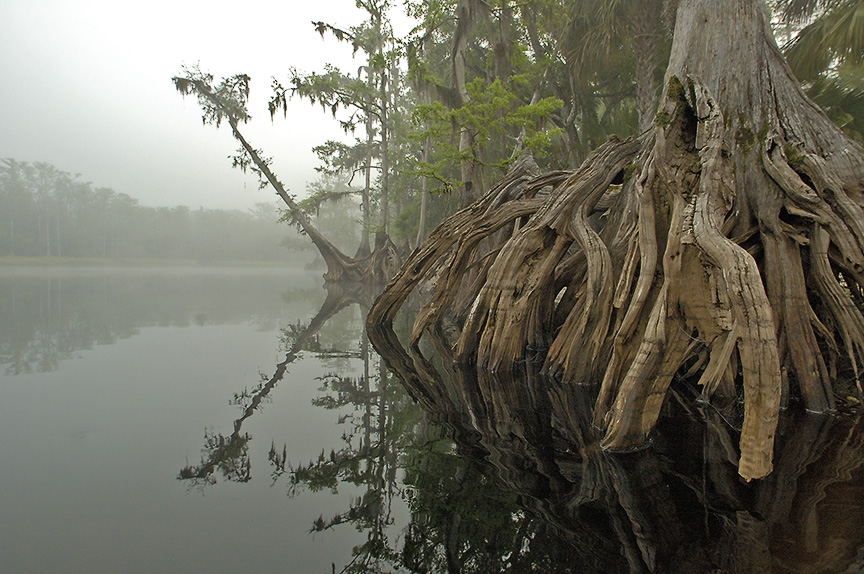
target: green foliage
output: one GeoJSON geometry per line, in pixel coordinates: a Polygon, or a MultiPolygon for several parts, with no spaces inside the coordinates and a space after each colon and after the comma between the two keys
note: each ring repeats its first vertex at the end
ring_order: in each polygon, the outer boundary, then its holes
{"type": "Polygon", "coordinates": [[[290,72],[290,87],[286,88],[274,78],[272,86],[273,94],[269,106],[271,118],[280,110],[286,113],[288,100],[294,96],[307,100],[311,103],[319,106],[335,118],[340,110],[349,110],[347,117],[337,119],[345,133],[352,133],[366,120],[367,114],[380,118],[381,111],[380,104],[376,102],[377,90],[364,79],[344,75],[338,68],[328,64],[323,74],[313,73],[304,75],[293,67],[290,72]]]}
{"type": "MultiPolygon", "coordinates": [[[[526,137],[539,146],[549,142],[552,136],[561,131],[556,129],[552,135],[542,127],[551,115],[562,107],[563,103],[559,98],[547,97],[535,103],[522,104],[516,90],[527,88],[527,75],[520,75],[509,78],[512,89],[508,89],[499,77],[490,84],[484,85],[483,79],[477,78],[467,85],[470,98],[469,103],[451,112],[451,117],[458,125],[471,127],[475,134],[475,158],[482,158],[484,148],[488,148],[496,138],[500,138],[513,128],[526,130],[526,137]]],[[[508,163],[509,158],[501,157],[511,151],[511,145],[504,141],[501,149],[494,159],[490,159],[488,164],[502,167],[508,163]]],[[[531,148],[541,158],[548,151],[548,147],[531,148]]]]}
{"type": "MultiPolygon", "coordinates": [[[[310,216],[314,215],[317,229],[328,238],[328,240],[344,252],[356,249],[359,239],[360,226],[358,221],[360,217],[360,211],[354,197],[357,193],[356,189],[350,187],[347,178],[341,174],[333,175],[323,174],[320,178],[307,185],[308,196],[298,204],[302,212],[310,216]]],[[[287,209],[279,221],[296,224],[296,220],[287,209]]]]}
{"type": "MultiPolygon", "coordinates": [[[[391,147],[392,133],[397,132],[401,116],[399,108],[411,99],[403,94],[400,82],[399,62],[401,51],[394,37],[387,14],[389,7],[388,0],[357,0],[356,5],[367,13],[368,18],[359,25],[344,30],[322,21],[312,22],[322,38],[331,33],[339,42],[349,42],[355,55],[362,53],[366,59],[356,75],[349,75],[329,64],[322,73],[302,73],[292,67],[287,86],[273,79],[273,94],[269,106],[271,118],[280,110],[286,113],[288,100],[297,97],[320,107],[337,121],[346,134],[354,134],[361,128],[365,134],[352,143],[326,142],[314,148],[321,161],[320,172],[330,175],[347,175],[352,177],[359,172],[364,172],[366,183],[360,193],[364,209],[364,233],[371,228],[371,207],[377,198],[381,209],[381,225],[386,228],[389,215],[389,181],[394,172],[391,147]],[[373,179],[373,169],[378,174],[373,179]]],[[[402,148],[397,139],[392,147],[402,148]]]]}
{"type": "Polygon", "coordinates": [[[549,125],[551,115],[561,109],[562,101],[553,97],[542,98],[535,103],[524,103],[518,92],[524,93],[527,85],[527,75],[511,77],[508,83],[514,88],[508,88],[504,81],[497,79],[488,84],[481,78],[475,78],[467,86],[470,99],[465,105],[450,110],[440,101],[415,106],[412,117],[414,128],[409,137],[418,142],[429,139],[434,149],[433,160],[426,162],[418,160],[413,163],[412,172],[415,176],[428,178],[438,183],[434,186],[439,194],[449,194],[461,184],[454,169],[461,159],[468,159],[500,173],[512,159],[512,150],[520,131],[524,131],[524,145],[541,159],[548,154],[556,138],[560,136],[562,130],[549,125]],[[472,149],[460,151],[458,144],[450,137],[455,127],[469,127],[474,133],[472,149]]]}
{"type": "MultiPolygon", "coordinates": [[[[403,7],[417,25],[404,40],[395,38],[389,21],[390,2],[383,0],[357,0],[368,17],[357,25],[343,29],[322,21],[312,23],[319,35],[347,44],[360,61],[358,69],[350,74],[329,65],[319,72],[304,73],[292,68],[286,83],[274,79],[269,111],[272,119],[294,97],[312,103],[336,119],[346,134],[358,135],[350,142],[324,142],[316,147],[322,174],[369,177],[370,186],[362,191],[371,209],[389,207],[389,230],[403,244],[412,242],[418,225],[421,183],[437,198],[426,222],[430,227],[457,205],[449,199],[462,188],[462,166],[471,165],[478,188],[496,179],[507,166],[517,148],[526,147],[547,167],[574,167],[612,134],[627,136],[637,133],[636,84],[653,78],[656,93],[670,46],[669,22],[651,21],[657,30],[645,30],[641,17],[646,6],[661,11],[659,0],[635,3],[622,0],[528,0],[517,3],[506,0],[490,4],[473,0],[407,0],[403,7]],[[661,39],[653,69],[641,70],[636,37],[647,33],[661,39]],[[457,38],[464,42],[465,85],[456,86],[454,45],[457,38]]],[[[850,135],[864,142],[864,0],[772,0],[778,24],[793,41],[786,46],[787,57],[812,98],[850,135]]],[[[237,75],[218,82],[195,67],[173,79],[180,93],[198,95],[205,123],[247,122],[248,76],[237,75]]],[[[756,144],[753,126],[739,129],[739,144],[749,149],[756,144]]],[[[259,169],[243,149],[232,160],[241,169],[259,169]]],[[[671,118],[661,109],[654,118],[655,125],[666,126],[671,118]]],[[[304,204],[307,214],[330,195],[325,194],[304,204]]],[[[669,86],[673,98],[684,86],[669,86]]]]}
{"type": "MultiPolygon", "coordinates": [[[[427,220],[431,223],[440,222],[458,209],[458,202],[454,187],[450,186],[445,182],[440,182],[429,198],[427,208],[427,220]]],[[[391,234],[395,240],[405,243],[413,241],[416,236],[420,210],[421,197],[415,194],[408,203],[404,205],[391,228],[391,234]]]]}
{"type": "Polygon", "coordinates": [[[854,63],[844,62],[837,65],[832,73],[820,75],[806,85],[807,93],[826,113],[829,117],[851,137],[860,143],[864,143],[864,63],[854,63]]]}
{"type": "Polygon", "coordinates": [[[838,62],[846,62],[859,65],[864,59],[864,0],[822,0],[805,2],[788,0],[779,4],[786,22],[804,22],[808,24],[789,42],[786,48],[786,54],[790,64],[803,81],[809,81],[822,74],[838,62]]]}
{"type": "MultiPolygon", "coordinates": [[[[322,174],[363,175],[369,182],[361,192],[370,211],[376,206],[389,221],[380,223],[407,243],[413,241],[418,223],[421,188],[446,198],[461,190],[468,165],[472,187],[482,188],[501,174],[519,149],[529,148],[540,162],[552,167],[572,167],[614,133],[625,136],[635,133],[637,122],[633,88],[635,69],[631,29],[635,3],[606,0],[528,0],[517,4],[508,0],[492,4],[471,0],[410,0],[404,3],[406,13],[418,23],[406,39],[395,39],[389,19],[390,2],[383,0],[356,0],[368,17],[357,25],[343,29],[322,21],[312,22],[320,36],[348,44],[361,61],[356,73],[349,74],[329,65],[320,72],[304,73],[292,68],[286,83],[273,79],[269,111],[272,119],[280,110],[285,114],[291,97],[307,101],[334,117],[346,134],[358,134],[354,142],[325,142],[316,147],[322,174]],[[456,82],[454,57],[464,61],[464,84],[456,82]],[[457,44],[465,48],[454,53],[457,44]]],[[[195,68],[174,79],[178,91],[199,96],[205,123],[247,122],[248,77],[239,74],[214,85],[214,79],[195,68]]],[[[261,169],[245,149],[234,157],[234,165],[243,169],[261,169]]],[[[451,209],[453,202],[438,202],[425,225],[431,228],[444,213],[436,208],[451,209]]],[[[373,227],[370,213],[364,214],[368,229],[373,227]]]]}
{"type": "Polygon", "coordinates": [[[864,144],[864,0],[775,0],[771,5],[778,17],[775,22],[777,33],[787,38],[784,52],[793,71],[802,82],[807,93],[826,113],[849,136],[864,144]]]}
{"type": "Polygon", "coordinates": [[[214,86],[214,78],[211,74],[202,72],[197,65],[190,68],[183,66],[181,75],[171,78],[178,92],[184,96],[193,94],[197,97],[199,105],[203,111],[202,120],[205,125],[212,124],[220,127],[222,121],[245,123],[251,119],[247,109],[250,79],[249,75],[241,74],[226,77],[214,86]]]}
{"type": "MultiPolygon", "coordinates": [[[[482,188],[499,177],[519,149],[530,148],[538,160],[549,167],[573,167],[614,133],[624,136],[636,133],[637,121],[633,87],[635,65],[626,22],[636,3],[627,2],[534,0],[518,3],[506,1],[491,5],[471,0],[407,1],[405,10],[418,23],[404,43],[411,87],[417,93],[408,140],[414,143],[414,156],[405,166],[413,177],[426,179],[433,194],[449,196],[462,188],[466,164],[471,169],[472,185],[482,188]],[[465,84],[457,87],[454,58],[464,58],[465,84]],[[457,55],[454,51],[457,37],[466,47],[457,55]]],[[[411,237],[409,217],[419,217],[418,198],[402,205],[407,210],[397,225],[400,234],[411,237]]],[[[654,76],[662,78],[662,68],[654,76]]]]}

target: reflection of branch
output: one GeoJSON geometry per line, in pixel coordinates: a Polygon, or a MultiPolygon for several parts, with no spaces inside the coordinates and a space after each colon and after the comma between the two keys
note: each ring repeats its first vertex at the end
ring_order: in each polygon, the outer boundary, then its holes
{"type": "Polygon", "coordinates": [[[287,474],[288,496],[295,496],[304,490],[313,492],[328,491],[335,493],[341,485],[348,484],[365,488],[361,497],[353,497],[347,509],[329,516],[321,515],[311,522],[310,532],[320,532],[336,528],[339,524],[351,523],[356,529],[366,532],[366,541],[353,548],[351,561],[341,572],[378,572],[375,563],[395,563],[399,554],[391,545],[387,530],[394,523],[391,505],[405,493],[398,484],[400,471],[409,451],[406,446],[413,443],[418,430],[417,409],[406,409],[407,398],[400,388],[388,383],[387,374],[383,367],[370,380],[369,347],[365,337],[359,350],[364,362],[364,376],[356,379],[330,373],[322,378],[321,395],[312,403],[328,409],[353,405],[353,411],[340,413],[338,424],[349,423],[342,435],[343,446],[328,451],[322,450],[318,456],[307,463],[294,465],[289,463],[287,445],[280,449],[271,443],[269,458],[273,468],[272,477],[274,482],[287,474]],[[377,385],[370,382],[377,378],[377,385]]]}
{"type": "MultiPolygon", "coordinates": [[[[351,418],[351,428],[341,436],[346,445],[338,450],[331,450],[328,456],[322,449],[317,459],[306,464],[286,465],[287,446],[283,446],[281,455],[271,444],[270,460],[274,468],[272,475],[274,482],[287,471],[290,475],[289,496],[296,496],[304,486],[313,491],[328,489],[335,491],[340,481],[366,485],[383,484],[383,478],[375,473],[381,471],[385,465],[383,458],[394,454],[386,442],[384,425],[388,410],[380,405],[385,400],[386,388],[375,392],[359,387],[354,379],[330,375],[325,380],[325,386],[319,390],[333,389],[338,397],[327,395],[314,399],[313,404],[326,409],[339,408],[349,404],[364,405],[368,412],[372,404],[379,404],[379,416],[378,441],[373,440],[370,433],[371,416],[365,416],[359,422],[350,413],[339,416],[340,425],[351,418]],[[364,431],[355,447],[354,440],[359,430],[364,431]]],[[[349,513],[338,515],[328,522],[316,522],[316,531],[331,527],[344,519],[353,521],[365,516],[352,509],[349,513]]],[[[368,504],[369,493],[352,506],[361,507],[368,504]]]]}
{"type": "Polygon", "coordinates": [[[252,438],[247,434],[241,435],[236,432],[227,438],[220,434],[212,434],[205,432],[205,445],[202,451],[211,453],[208,458],[202,457],[201,465],[192,465],[182,468],[177,479],[190,481],[190,486],[201,486],[215,484],[216,480],[212,475],[218,467],[227,480],[238,482],[248,482],[251,477],[251,466],[248,454],[248,441],[252,438]]]}
{"type": "MultiPolygon", "coordinates": [[[[317,379],[324,383],[318,390],[323,393],[331,391],[336,395],[324,394],[311,400],[313,405],[330,410],[335,409],[351,404],[357,405],[362,404],[367,405],[370,401],[379,397],[381,393],[380,391],[372,391],[360,386],[363,380],[350,377],[345,377],[331,373],[317,379]]],[[[340,419],[340,423],[344,421],[349,415],[343,415],[340,419]]]]}
{"type": "Polygon", "coordinates": [[[233,433],[229,437],[213,434],[205,434],[204,454],[199,465],[190,465],[182,469],[177,478],[181,480],[189,480],[193,486],[215,484],[214,472],[219,469],[227,480],[245,482],[250,479],[248,452],[248,441],[252,438],[247,434],[241,434],[242,424],[255,413],[261,403],[282,379],[287,371],[288,366],[296,360],[307,341],[319,331],[330,318],[350,304],[358,301],[365,302],[363,287],[349,284],[328,284],[324,286],[327,290],[327,296],[319,311],[304,330],[300,332],[287,352],[284,360],[276,365],[275,373],[247,397],[249,401],[241,417],[235,420],[233,433]]]}

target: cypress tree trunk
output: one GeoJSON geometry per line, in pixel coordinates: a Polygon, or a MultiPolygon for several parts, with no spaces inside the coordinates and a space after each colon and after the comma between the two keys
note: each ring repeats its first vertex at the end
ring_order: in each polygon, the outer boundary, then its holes
{"type": "MultiPolygon", "coordinates": [[[[451,60],[452,88],[458,107],[467,104],[470,98],[466,86],[466,52],[468,45],[468,36],[477,17],[478,5],[474,0],[459,0],[456,11],[457,17],[457,26],[454,32],[451,60]]],[[[478,198],[478,192],[475,188],[476,180],[476,168],[471,152],[474,142],[475,134],[469,126],[462,126],[459,131],[460,171],[462,183],[459,193],[459,206],[463,207],[468,205],[478,198]]]]}
{"type": "Polygon", "coordinates": [[[411,343],[415,345],[425,330],[451,320],[455,327],[454,349],[462,361],[493,371],[508,371],[519,360],[542,360],[546,371],[568,384],[598,384],[594,423],[606,431],[602,446],[616,451],[641,445],[653,428],[673,377],[699,382],[704,400],[744,397],[739,472],[748,481],[771,472],[773,442],[781,405],[791,394],[810,411],[834,410],[834,392],[854,392],[855,388],[834,388],[845,380],[855,381],[864,347],[864,318],[861,308],[864,268],[864,150],[844,136],[803,93],[774,43],[762,0],[680,0],[671,57],[653,128],[635,140],[612,140],[597,150],[573,173],[538,176],[524,156],[509,175],[473,205],[442,224],[410,258],[373,307],[368,321],[386,325],[411,291],[429,278],[435,292],[417,317],[411,343]]]}
{"type": "Polygon", "coordinates": [[[636,107],[638,118],[638,127],[640,132],[650,129],[656,110],[657,101],[656,94],[656,82],[655,75],[660,64],[659,59],[661,46],[665,37],[662,19],[662,0],[642,0],[634,6],[630,15],[628,26],[633,36],[633,48],[635,63],[636,79],[635,83],[636,95],[636,107]]]}

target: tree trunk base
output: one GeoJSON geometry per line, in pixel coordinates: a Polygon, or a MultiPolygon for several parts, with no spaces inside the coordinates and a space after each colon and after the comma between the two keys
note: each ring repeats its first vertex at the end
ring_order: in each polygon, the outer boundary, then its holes
{"type": "Polygon", "coordinates": [[[384,284],[395,275],[401,264],[402,259],[396,247],[386,234],[380,233],[376,237],[375,248],[370,254],[353,258],[347,256],[329,243],[327,249],[318,246],[327,266],[324,278],[326,282],[339,282],[346,281],[356,283],[384,284]]]}
{"type": "Polygon", "coordinates": [[[441,329],[445,319],[459,327],[452,344],[458,360],[492,372],[506,372],[523,360],[542,358],[545,371],[566,383],[598,385],[594,424],[606,431],[601,446],[611,450],[629,450],[644,443],[657,420],[670,384],[682,378],[700,386],[704,402],[743,395],[744,406],[739,473],[746,479],[760,478],[771,472],[771,449],[785,387],[810,411],[834,411],[836,394],[856,393],[855,385],[836,380],[838,371],[856,373],[864,345],[864,316],[855,294],[861,293],[861,205],[842,196],[843,187],[815,184],[835,177],[812,155],[790,161],[776,134],[765,134],[765,144],[749,163],[732,160],[727,150],[726,122],[711,94],[695,78],[672,79],[657,127],[639,139],[607,142],[576,171],[540,175],[529,154],[523,154],[509,174],[476,203],[446,220],[408,260],[373,306],[368,323],[388,326],[410,292],[428,290],[427,300],[417,316],[410,344],[416,346],[424,332],[441,329]],[[760,173],[771,202],[737,192],[735,170],[743,166],[760,173]],[[840,209],[856,215],[851,221],[840,209]]]}

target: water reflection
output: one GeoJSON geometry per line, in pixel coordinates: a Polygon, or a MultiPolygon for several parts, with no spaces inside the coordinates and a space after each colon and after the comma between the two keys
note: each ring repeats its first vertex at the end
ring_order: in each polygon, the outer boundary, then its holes
{"type": "Polygon", "coordinates": [[[255,276],[270,275],[273,283],[250,279],[250,270],[212,269],[59,269],[0,268],[0,361],[7,376],[58,370],[61,362],[97,345],[108,345],[135,335],[144,327],[161,326],[217,325],[251,321],[266,329],[277,319],[272,313],[290,299],[301,299],[318,290],[317,284],[300,273],[282,269],[263,269],[254,271],[255,276]],[[283,290],[287,278],[299,288],[283,290]]]}
{"type": "MultiPolygon", "coordinates": [[[[324,330],[325,323],[347,305],[359,305],[365,316],[371,294],[347,285],[328,285],[328,297],[319,312],[308,325],[290,325],[286,358],[275,367],[274,374],[254,390],[235,393],[235,401],[244,405],[243,415],[235,421],[232,435],[206,434],[201,463],[184,467],[177,476],[191,487],[216,485],[218,475],[231,482],[251,481],[250,435],[242,431],[244,422],[260,410],[261,404],[278,382],[285,380],[288,366],[304,351],[314,354],[333,368],[318,378],[319,393],[312,403],[326,412],[339,413],[333,421],[343,429],[340,443],[324,450],[312,460],[296,460],[287,444],[272,439],[268,454],[271,484],[284,486],[289,497],[300,497],[309,492],[352,493],[351,501],[341,510],[308,517],[310,534],[344,528],[363,531],[364,541],[354,546],[351,560],[335,572],[454,572],[551,571],[560,572],[581,571],[578,565],[571,568],[573,548],[563,542],[547,522],[525,513],[516,494],[492,483],[483,463],[460,455],[449,438],[443,436],[439,427],[429,424],[425,413],[371,351],[362,323],[357,329],[324,330]],[[359,376],[349,376],[339,371],[346,359],[363,361],[359,376]]],[[[298,432],[287,424],[285,432],[298,432]]]]}
{"type": "Polygon", "coordinates": [[[234,394],[232,404],[242,407],[242,416],[234,421],[232,433],[227,437],[221,434],[206,432],[201,464],[185,466],[179,473],[178,478],[188,481],[191,487],[216,484],[214,473],[218,470],[227,481],[248,482],[251,477],[251,464],[249,459],[248,444],[251,438],[248,433],[243,433],[242,428],[245,421],[260,410],[261,404],[284,377],[290,364],[294,363],[304,349],[321,351],[321,344],[316,336],[329,319],[351,304],[368,300],[369,295],[361,285],[327,284],[327,298],[321,308],[307,325],[291,324],[282,332],[288,348],[284,360],[277,364],[273,373],[269,378],[262,377],[262,381],[251,392],[247,389],[234,394]]]}
{"type": "Polygon", "coordinates": [[[453,367],[443,336],[408,354],[395,336],[410,332],[410,322],[366,336],[361,319],[371,295],[342,285],[322,294],[316,278],[301,279],[284,272],[255,280],[247,274],[99,272],[3,277],[0,283],[0,344],[9,372],[60,368],[60,372],[5,379],[2,459],[17,462],[2,466],[1,552],[6,569],[28,572],[34,556],[43,556],[46,571],[90,571],[100,560],[113,570],[195,571],[206,561],[208,571],[278,571],[286,554],[308,556],[291,567],[299,572],[347,572],[855,572],[864,566],[864,440],[859,422],[808,416],[785,419],[777,445],[774,474],[748,486],[736,476],[736,434],[714,411],[692,406],[691,396],[670,403],[650,449],[612,457],[598,450],[590,419],[591,397],[580,388],[563,388],[527,370],[517,380],[478,375],[453,367]],[[139,332],[141,336],[90,352],[84,360],[62,363],[82,349],[139,332]],[[183,465],[186,455],[202,447],[201,425],[228,425],[204,434],[203,456],[183,465]],[[256,329],[212,326],[236,323],[274,328],[255,341],[246,341],[256,329]],[[251,551],[240,556],[218,541],[230,538],[251,551]],[[203,325],[207,328],[143,330],[156,325],[203,325]],[[386,362],[370,349],[370,341],[385,354],[386,362]],[[230,402],[224,421],[215,415],[230,402]],[[208,528],[189,529],[190,520],[208,528]]]}
{"type": "MultiPolygon", "coordinates": [[[[351,494],[344,506],[304,517],[312,535],[346,528],[363,533],[348,562],[332,568],[334,572],[689,572],[850,572],[864,564],[864,433],[860,420],[800,415],[784,419],[776,449],[775,472],[766,479],[747,484],[737,475],[737,432],[715,411],[685,396],[669,402],[650,448],[614,456],[599,450],[592,420],[593,391],[584,387],[567,387],[537,374],[528,363],[516,376],[500,377],[454,366],[444,333],[430,339],[423,349],[404,350],[394,329],[369,329],[369,339],[359,324],[324,326],[348,306],[359,306],[364,316],[372,295],[356,286],[330,285],[322,308],[307,324],[293,323],[283,330],[285,358],[253,388],[235,392],[231,402],[242,410],[229,435],[206,433],[201,463],[183,467],[177,478],[195,487],[215,485],[219,476],[232,483],[251,481],[250,436],[242,427],[265,404],[302,352],[314,355],[324,368],[317,377],[319,392],[311,403],[341,428],[341,439],[309,460],[298,460],[286,441],[268,437],[269,482],[293,498],[312,493],[351,494]],[[370,340],[384,359],[370,352],[370,340]]],[[[299,432],[287,420],[284,433],[299,432]]]]}
{"type": "Polygon", "coordinates": [[[527,364],[519,376],[506,378],[455,367],[443,334],[430,340],[431,349],[404,351],[393,329],[374,328],[369,331],[375,347],[432,419],[449,430],[463,454],[514,496],[529,516],[551,525],[565,543],[556,555],[567,558],[552,571],[609,572],[831,572],[860,571],[864,564],[864,433],[860,420],[800,415],[784,419],[775,451],[775,471],[767,479],[747,484],[737,476],[736,434],[713,409],[697,407],[690,397],[669,403],[650,448],[627,454],[611,455],[600,450],[591,422],[592,390],[584,387],[565,386],[541,376],[527,364]]]}

